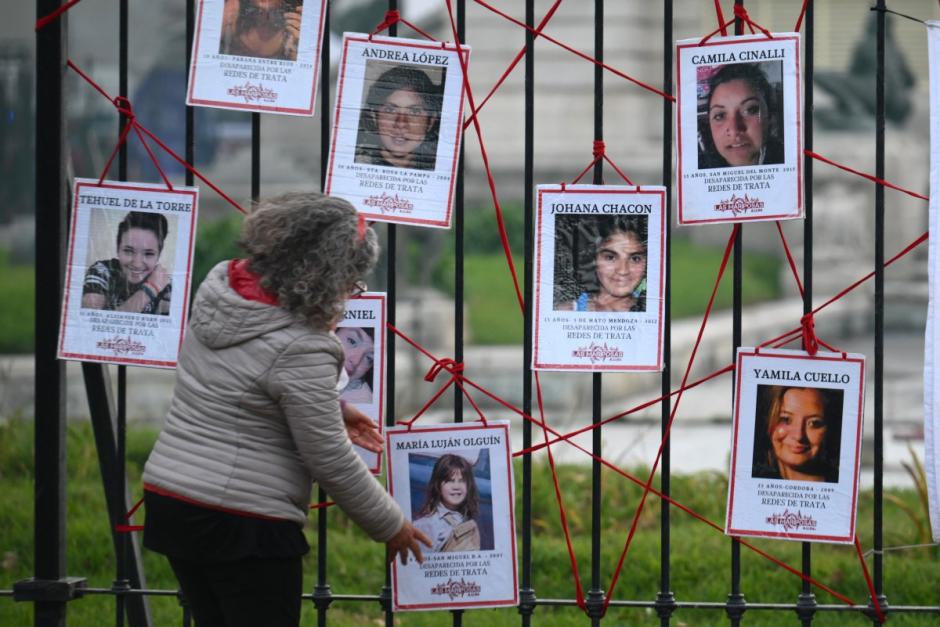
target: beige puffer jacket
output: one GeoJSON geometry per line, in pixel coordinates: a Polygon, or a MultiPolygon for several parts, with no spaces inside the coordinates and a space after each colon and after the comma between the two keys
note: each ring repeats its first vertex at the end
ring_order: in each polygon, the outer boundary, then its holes
{"type": "Polygon", "coordinates": [[[197,292],[189,328],[181,349],[174,394],[165,425],[145,467],[143,481],[148,486],[211,506],[303,523],[307,517],[312,482],[316,481],[329,495],[373,540],[388,541],[404,524],[401,511],[354,451],[341,417],[336,384],[343,362],[342,347],[334,334],[315,331],[283,309],[241,298],[229,285],[226,261],[214,267],[197,292]]]}

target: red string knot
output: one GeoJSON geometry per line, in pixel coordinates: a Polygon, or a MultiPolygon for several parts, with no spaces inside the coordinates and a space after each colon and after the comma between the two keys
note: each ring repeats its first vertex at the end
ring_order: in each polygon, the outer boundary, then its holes
{"type": "Polygon", "coordinates": [[[815,325],[812,313],[807,313],[801,317],[802,338],[803,348],[809,355],[814,356],[818,351],[819,343],[815,333],[815,325]]]}
{"type": "Polygon", "coordinates": [[[593,145],[593,157],[596,159],[603,158],[605,155],[605,142],[602,140],[594,140],[593,145]]]}
{"type": "Polygon", "coordinates": [[[392,9],[387,11],[383,20],[375,29],[374,33],[378,33],[383,31],[400,22],[401,20],[401,16],[399,10],[392,9]]]}
{"type": "Polygon", "coordinates": [[[117,108],[118,112],[127,117],[129,123],[133,124],[136,118],[136,116],[132,109],[132,105],[128,98],[122,96],[118,96],[113,99],[112,103],[117,108]]]}
{"type": "Polygon", "coordinates": [[[444,358],[439,360],[429,369],[424,378],[424,381],[433,382],[441,371],[447,371],[453,378],[457,379],[461,378],[461,374],[464,369],[464,364],[456,361],[450,358],[444,358]]]}

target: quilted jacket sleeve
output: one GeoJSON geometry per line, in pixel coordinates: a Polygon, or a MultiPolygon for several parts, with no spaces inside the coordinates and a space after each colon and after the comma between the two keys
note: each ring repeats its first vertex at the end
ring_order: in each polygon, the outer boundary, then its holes
{"type": "Polygon", "coordinates": [[[324,335],[307,334],[293,341],[274,363],[268,378],[270,391],[284,413],[296,447],[312,477],[349,516],[375,541],[388,541],[403,525],[403,516],[398,506],[372,475],[365,464],[356,453],[346,433],[340,410],[336,385],[338,370],[342,361],[342,349],[339,343],[324,335]]]}

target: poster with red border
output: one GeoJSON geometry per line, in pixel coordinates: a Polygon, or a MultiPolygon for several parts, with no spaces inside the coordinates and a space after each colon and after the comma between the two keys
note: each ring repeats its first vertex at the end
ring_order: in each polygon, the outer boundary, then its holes
{"type": "Polygon", "coordinates": [[[463,72],[471,50],[465,46],[458,47],[454,44],[346,33],[343,40],[331,143],[324,192],[344,198],[369,220],[442,228],[450,226],[462,129],[465,82],[463,72]]]}
{"type": "Polygon", "coordinates": [[[200,0],[196,17],[196,32],[193,41],[186,104],[248,111],[308,116],[314,114],[324,30],[326,0],[283,0],[278,7],[267,8],[248,1],[232,0],[200,0]]]}
{"type": "MultiPolygon", "coordinates": [[[[345,384],[340,392],[340,400],[355,406],[377,424],[380,434],[383,429],[385,366],[386,293],[365,293],[347,300],[344,315],[335,332],[343,347],[345,355],[344,364],[345,384]]],[[[374,475],[381,472],[381,453],[375,453],[354,445],[355,449],[374,475]]]]}
{"type": "Polygon", "coordinates": [[[663,368],[663,339],[666,225],[666,189],[660,186],[541,185],[537,187],[535,286],[532,369],[544,370],[604,372],[659,371],[663,368]]]}
{"type": "Polygon", "coordinates": [[[803,351],[742,348],[737,353],[732,449],[725,534],[736,536],[750,536],[834,543],[853,543],[855,534],[864,397],[864,357],[857,354],[821,353],[811,356],[803,351]]]}
{"type": "Polygon", "coordinates": [[[168,368],[175,368],[187,318],[198,202],[198,188],[177,187],[170,191],[164,185],[75,179],[70,234],[57,357],[61,359],[168,368]]]}
{"type": "Polygon", "coordinates": [[[426,425],[415,427],[396,426],[386,430],[388,458],[388,491],[415,526],[431,538],[432,548],[422,547],[424,562],[420,564],[410,554],[406,565],[396,559],[392,564],[392,596],[394,610],[431,610],[513,606],[518,604],[514,510],[514,486],[508,421],[426,425]]]}
{"type": "Polygon", "coordinates": [[[703,44],[701,39],[677,41],[677,200],[679,224],[722,223],[799,218],[803,216],[800,39],[799,33],[773,33],[772,39],[763,34],[712,38],[703,44]]]}

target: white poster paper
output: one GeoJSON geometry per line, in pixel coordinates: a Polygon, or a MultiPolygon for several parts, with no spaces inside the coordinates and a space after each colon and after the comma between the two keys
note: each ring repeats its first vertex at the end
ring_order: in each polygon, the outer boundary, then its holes
{"type": "MultiPolygon", "coordinates": [[[[383,409],[384,405],[386,298],[385,293],[364,293],[347,301],[343,320],[338,324],[335,332],[343,347],[345,355],[344,368],[348,381],[339,398],[347,403],[352,404],[375,422],[381,433],[383,426],[383,409]]],[[[374,474],[381,473],[381,455],[354,445],[356,451],[374,474]]]]}
{"type": "Polygon", "coordinates": [[[774,33],[772,39],[762,34],[730,37],[716,37],[701,45],[701,39],[677,41],[677,183],[679,224],[687,224],[789,219],[802,217],[802,150],[799,33],[774,33]]]}
{"type": "Polygon", "coordinates": [[[76,179],[59,341],[58,357],[63,359],[170,368],[175,368],[187,316],[198,199],[197,188],[180,187],[170,190],[161,185],[107,181],[99,185],[97,180],[76,179]]]}
{"type": "Polygon", "coordinates": [[[326,0],[201,0],[198,10],[186,104],[239,110],[313,116],[323,36],[326,0]]]}
{"type": "MultiPolygon", "coordinates": [[[[927,477],[930,517],[933,541],[940,542],[940,464],[940,439],[937,432],[940,421],[940,405],[937,401],[936,391],[940,388],[940,340],[936,329],[938,310],[937,299],[940,294],[937,283],[940,279],[940,269],[937,265],[940,261],[937,238],[933,237],[928,240],[929,261],[928,268],[929,301],[925,337],[925,364],[924,385],[925,421],[925,469],[927,477]]],[[[930,115],[930,148],[929,228],[931,233],[940,233],[940,221],[937,216],[940,211],[940,21],[929,21],[927,30],[929,51],[930,115]]]]}
{"type": "MultiPolygon", "coordinates": [[[[324,192],[345,198],[370,220],[446,228],[450,226],[457,163],[462,132],[464,89],[463,72],[457,46],[426,41],[345,33],[343,42],[331,146],[324,192]]],[[[460,46],[464,65],[469,57],[469,47],[460,46]]]]}
{"type": "Polygon", "coordinates": [[[533,349],[532,368],[537,370],[600,371],[662,371],[665,222],[665,188],[660,186],[635,187],[582,185],[545,185],[537,187],[535,308],[533,320],[533,349]]]}
{"type": "Polygon", "coordinates": [[[512,465],[509,446],[509,424],[503,421],[489,421],[486,425],[476,422],[388,428],[387,435],[389,492],[415,526],[431,538],[433,545],[429,550],[422,545],[424,563],[420,564],[411,556],[404,567],[397,558],[392,564],[393,604],[395,610],[420,610],[510,606],[518,604],[512,465]]]}
{"type": "Polygon", "coordinates": [[[736,383],[731,466],[725,534],[736,536],[758,536],[792,540],[849,543],[854,542],[864,395],[864,357],[856,354],[818,353],[812,357],[802,351],[742,348],[737,352],[736,383]]]}

